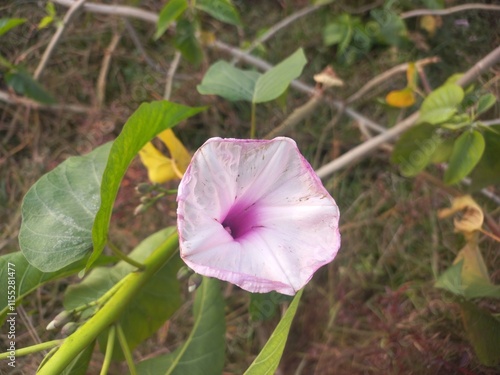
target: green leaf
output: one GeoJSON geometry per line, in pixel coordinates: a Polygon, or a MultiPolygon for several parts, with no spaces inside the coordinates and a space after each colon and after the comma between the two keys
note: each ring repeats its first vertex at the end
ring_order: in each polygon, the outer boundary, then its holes
{"type": "Polygon", "coordinates": [[[443,142],[438,145],[434,153],[432,154],[431,159],[431,163],[437,164],[442,163],[444,163],[448,161],[451,155],[453,148],[454,143],[454,139],[449,138],[444,140],[443,141],[443,142]]]}
{"type": "Polygon", "coordinates": [[[153,38],[156,40],[160,38],[174,21],[184,13],[188,6],[187,0],[170,0],[162,9],[159,15],[157,25],[157,29],[153,38]]]}
{"type": "Polygon", "coordinates": [[[47,3],[45,8],[47,13],[50,17],[55,18],[56,16],[56,12],[54,4],[54,3],[50,2],[52,1],[47,2],[47,3]]]}
{"type": "Polygon", "coordinates": [[[254,293],[250,294],[250,299],[249,312],[250,316],[253,321],[263,321],[271,319],[276,315],[280,303],[291,300],[291,296],[284,295],[273,291],[269,293],[254,293]]]}
{"type": "Polygon", "coordinates": [[[464,260],[460,260],[459,262],[451,266],[440,275],[435,283],[435,287],[446,290],[457,296],[467,298],[465,299],[486,298],[493,298],[500,299],[500,286],[492,284],[483,278],[479,277],[470,277],[470,275],[466,275],[468,281],[464,283],[464,273],[463,275],[464,260]]]}
{"type": "Polygon", "coordinates": [[[462,88],[455,84],[445,84],[432,92],[425,98],[420,109],[420,116],[416,123],[427,123],[435,125],[446,121],[452,117],[456,113],[458,105],[461,103],[464,97],[464,92],[462,88]]]}
{"type": "Polygon", "coordinates": [[[39,30],[44,28],[46,27],[52,23],[54,19],[52,16],[46,16],[42,18],[42,19],[37,26],[39,30]]]}
{"type": "Polygon", "coordinates": [[[301,47],[296,52],[280,63],[259,77],[255,85],[252,101],[254,103],[260,103],[274,100],[282,94],[293,80],[300,76],[307,60],[301,47]]]}
{"type": "Polygon", "coordinates": [[[274,374],[280,362],[287,339],[292,321],[295,315],[303,290],[300,290],[294,298],[286,312],[266,344],[247,370],[244,374],[247,375],[270,375],[274,374]]]}
{"type": "Polygon", "coordinates": [[[475,191],[487,186],[500,183],[500,159],[498,156],[500,153],[500,125],[488,127],[495,131],[488,131],[484,133],[485,149],[480,161],[478,163],[472,172],[470,176],[472,180],[471,190],[475,191]]]}
{"type": "Polygon", "coordinates": [[[39,270],[46,272],[52,272],[57,271],[85,257],[92,247],[92,226],[100,203],[99,194],[101,179],[112,144],[108,143],[98,148],[85,156],[71,157],[54,169],[40,178],[30,189],[24,198],[22,205],[22,222],[19,235],[19,242],[21,250],[28,261],[39,270]]]}
{"type": "MultiPolygon", "coordinates": [[[[180,287],[176,276],[182,262],[178,256],[173,258],[154,275],[143,288],[143,292],[137,297],[131,305],[126,308],[119,322],[123,329],[131,350],[158,330],[172,315],[181,305],[180,287]]],[[[95,269],[79,284],[70,285],[67,289],[64,299],[64,305],[66,309],[72,309],[86,304],[99,298],[120,280],[130,273],[136,271],[135,267],[123,261],[110,268],[99,267],[95,269]]],[[[129,255],[132,259],[142,262],[177,229],[173,227],[169,227],[153,234],[140,243],[129,255]]],[[[118,340],[115,344],[114,359],[123,359],[118,340]]],[[[99,338],[101,348],[106,348],[107,331],[101,334],[99,338]]]]}
{"type": "Polygon", "coordinates": [[[463,263],[465,261],[461,260],[461,261],[451,266],[442,273],[438,278],[435,283],[435,287],[446,290],[458,296],[464,296],[464,289],[462,283],[462,279],[461,275],[463,263]]]}
{"type": "Polygon", "coordinates": [[[392,162],[399,165],[402,174],[407,177],[412,177],[416,175],[426,168],[441,145],[443,141],[436,132],[436,127],[426,124],[421,124],[411,128],[402,135],[396,144],[391,157],[392,162]]]}
{"type": "MultiPolygon", "coordinates": [[[[15,287],[16,305],[20,303],[29,294],[48,282],[76,274],[84,268],[86,263],[85,258],[79,261],[69,265],[55,272],[42,272],[30,264],[21,252],[15,252],[4,255],[0,257],[0,279],[1,285],[8,285],[8,265],[10,262],[10,267],[15,269],[16,284],[15,287]]],[[[9,307],[7,297],[0,300],[0,326],[4,321],[8,312],[12,311],[9,307]]],[[[96,265],[105,264],[115,260],[115,258],[102,256],[96,263],[96,265]]]]}
{"type": "Polygon", "coordinates": [[[7,84],[15,91],[19,94],[24,95],[40,103],[47,104],[51,104],[55,103],[55,99],[36,81],[27,73],[21,70],[16,70],[9,72],[5,75],[5,80],[7,84]]]}
{"type": "Polygon", "coordinates": [[[479,308],[474,304],[469,302],[461,302],[462,318],[466,333],[473,346],[477,356],[482,364],[489,366],[495,366],[500,363],[500,321],[496,319],[488,312],[479,308]]]}
{"type": "Polygon", "coordinates": [[[251,102],[253,96],[255,85],[261,74],[254,71],[242,70],[234,67],[230,64],[224,61],[218,61],[209,68],[202,81],[197,87],[198,93],[205,95],[218,95],[228,100],[233,101],[243,100],[251,102]]]}
{"type": "Polygon", "coordinates": [[[396,46],[401,46],[403,42],[407,39],[407,32],[406,25],[402,19],[394,12],[387,9],[375,9],[370,12],[371,17],[374,18],[379,25],[377,38],[378,42],[396,46]]]}
{"type": "Polygon", "coordinates": [[[87,267],[100,255],[107,241],[110,220],[114,202],[116,198],[121,181],[129,165],[133,159],[144,146],[149,141],[161,132],[198,113],[204,109],[203,107],[193,108],[165,101],[158,101],[149,103],[143,103],[130,117],[124,126],[121,133],[113,143],[102,179],[101,192],[101,205],[96,215],[92,231],[92,236],[94,248],[87,267]]]}
{"type": "Polygon", "coordinates": [[[178,21],[176,28],[175,40],[174,43],[176,48],[181,52],[183,57],[192,64],[197,65],[202,61],[203,55],[200,45],[196,36],[197,31],[197,27],[195,23],[185,19],[178,21]]]}
{"type": "Polygon", "coordinates": [[[238,13],[236,9],[230,0],[196,0],[196,8],[202,11],[207,13],[216,19],[223,22],[231,24],[237,26],[241,26],[241,21],[238,13]]]}
{"type": "Polygon", "coordinates": [[[482,157],[485,147],[485,141],[481,133],[476,130],[464,132],[455,142],[449,162],[448,168],[444,175],[444,181],[448,184],[454,184],[460,181],[472,171],[482,157]]]}
{"type": "Polygon", "coordinates": [[[28,20],[25,18],[0,18],[0,36],[1,36],[7,32],[15,27],[25,23],[28,20]]]}
{"type": "Polygon", "coordinates": [[[259,103],[269,101],[277,98],[284,92],[292,80],[299,76],[307,61],[301,48],[292,55],[279,64],[274,67],[264,74],[252,71],[247,71],[232,67],[231,65],[223,61],[220,61],[211,66],[205,75],[201,84],[197,86],[198,91],[203,95],[212,94],[221,96],[231,101],[244,100],[259,103]]]}
{"type": "Polygon", "coordinates": [[[186,374],[193,375],[221,375],[224,365],[225,339],[224,302],[220,288],[220,284],[218,280],[204,277],[201,286],[197,289],[194,304],[194,323],[190,334],[186,341],[172,353],[143,361],[137,365],[137,372],[141,375],[182,375],[186,374]]]}
{"type": "Polygon", "coordinates": [[[496,102],[497,101],[495,95],[488,93],[489,94],[482,95],[479,99],[477,103],[477,115],[479,115],[485,112],[491,108],[496,102]]]}
{"type": "Polygon", "coordinates": [[[326,46],[334,45],[339,44],[338,51],[337,51],[339,55],[343,54],[351,42],[354,32],[354,27],[361,24],[358,17],[353,19],[349,14],[345,13],[337,17],[336,17],[335,21],[327,25],[323,31],[323,41],[326,46]]]}

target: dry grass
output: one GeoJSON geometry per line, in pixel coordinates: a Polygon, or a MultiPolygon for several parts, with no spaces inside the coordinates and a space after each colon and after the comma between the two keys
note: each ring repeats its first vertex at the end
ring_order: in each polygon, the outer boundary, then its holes
{"type": "MultiPolygon", "coordinates": [[[[480,366],[463,332],[458,308],[449,296],[433,287],[434,271],[442,272],[452,261],[461,244],[459,236],[453,233],[451,221],[437,221],[436,210],[449,204],[449,196],[423,179],[405,180],[388,161],[388,155],[381,150],[367,160],[340,173],[325,183],[341,208],[342,249],[336,260],[319,271],[307,288],[295,320],[280,370],[282,374],[495,374],[499,370],[480,366]]],[[[20,223],[20,201],[31,185],[43,174],[71,155],[82,154],[115,137],[128,117],[141,101],[160,99],[164,89],[164,75],[146,64],[117,19],[85,13],[69,28],[40,81],[63,102],[83,104],[93,109],[84,115],[63,111],[39,111],[0,102],[0,254],[18,251],[17,236],[20,223]],[[107,82],[105,106],[101,109],[96,108],[96,81],[105,51],[113,32],[124,32],[112,60],[107,82]]],[[[485,30],[493,30],[498,21],[486,12],[472,12],[467,14],[472,27],[466,32],[453,27],[453,17],[445,19],[446,27],[434,38],[424,38],[431,51],[408,50],[401,53],[379,47],[354,67],[336,67],[338,74],[349,84],[335,94],[346,98],[371,77],[407,59],[433,54],[442,55],[445,64],[430,68],[429,76],[434,87],[451,73],[464,69],[499,43],[499,35],[485,36],[485,30]]],[[[212,50],[200,70],[182,63],[175,80],[172,101],[190,105],[211,104],[210,110],[178,127],[178,135],[193,151],[210,136],[244,137],[248,133],[249,107],[246,103],[230,103],[218,98],[193,95],[207,65],[220,57],[212,50]]],[[[137,183],[146,180],[146,174],[139,162],[134,162],[126,176],[114,211],[112,237],[126,249],[131,249],[142,239],[157,229],[175,223],[174,200],[163,201],[141,218],[133,217],[132,213],[139,200],[133,189],[137,183]]],[[[279,318],[253,324],[248,318],[248,296],[229,286],[227,292],[227,374],[238,374],[244,371],[274,328],[279,318]]],[[[34,71],[54,28],[37,31],[36,24],[44,15],[43,8],[35,1],[0,6],[2,15],[28,17],[27,24],[1,37],[2,55],[34,71]]],[[[277,62],[302,44],[310,61],[304,76],[308,77],[335,61],[333,51],[322,46],[321,27],[332,15],[321,12],[296,23],[267,44],[266,59],[277,62]]],[[[20,308],[26,312],[18,327],[20,347],[33,344],[37,338],[43,340],[53,339],[55,334],[43,329],[61,308],[62,292],[72,279],[47,284],[27,299],[20,308]]],[[[262,1],[249,2],[237,1],[248,29],[243,37],[209,19],[206,26],[231,43],[253,38],[261,28],[268,27],[307,2],[286,0],[274,2],[262,1]]],[[[189,333],[189,302],[164,329],[137,350],[136,359],[169,350],[189,333]]],[[[311,161],[314,157],[322,128],[334,113],[329,108],[321,108],[314,116],[290,134],[311,161]]],[[[353,122],[344,116],[326,140],[320,156],[326,160],[357,145],[362,139],[353,122]]],[[[264,105],[258,110],[259,133],[264,134],[281,122],[292,109],[307,99],[290,91],[284,106],[264,105]]],[[[132,21],[149,56],[163,69],[167,68],[173,53],[166,40],[151,42],[152,27],[132,21]]],[[[395,79],[371,94],[371,99],[359,104],[359,110],[380,123],[391,123],[396,116],[373,99],[404,82],[395,79]]],[[[498,245],[484,238],[481,246],[495,282],[500,283],[498,245]]],[[[20,374],[33,374],[42,356],[18,358],[20,374]]],[[[89,373],[97,373],[103,357],[95,353],[89,373]]],[[[151,0],[140,3],[145,8],[158,11],[162,4],[151,0]]],[[[485,300],[484,305],[494,312],[500,312],[499,304],[485,300]]],[[[123,367],[117,364],[112,373],[123,373],[123,367]]],[[[366,2],[360,1],[350,6],[362,6],[366,2]]],[[[483,201],[490,211],[496,208],[483,201]]]]}

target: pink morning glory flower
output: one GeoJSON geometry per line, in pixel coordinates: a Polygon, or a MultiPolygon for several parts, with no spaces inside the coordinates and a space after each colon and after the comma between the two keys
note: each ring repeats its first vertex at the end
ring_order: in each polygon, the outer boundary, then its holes
{"type": "Polygon", "coordinates": [[[178,225],[181,257],[189,267],[199,274],[231,282],[248,291],[265,293],[274,290],[284,294],[293,295],[309,281],[317,269],[333,260],[340,246],[340,236],[338,227],[339,209],[291,138],[279,137],[272,140],[250,140],[211,138],[197,150],[179,185],[178,194],[178,225]]]}

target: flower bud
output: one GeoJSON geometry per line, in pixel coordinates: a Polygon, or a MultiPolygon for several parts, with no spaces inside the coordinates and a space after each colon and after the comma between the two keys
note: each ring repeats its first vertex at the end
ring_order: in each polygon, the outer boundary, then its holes
{"type": "Polygon", "coordinates": [[[141,204],[137,206],[134,211],[134,215],[136,216],[143,213],[147,210],[148,206],[143,204],[141,204]]]}
{"type": "Polygon", "coordinates": [[[52,330],[60,327],[67,323],[72,321],[73,317],[73,316],[72,312],[68,311],[65,310],[60,313],[47,325],[46,329],[48,330],[52,330]]]}
{"type": "Polygon", "coordinates": [[[194,273],[189,277],[188,284],[188,291],[191,293],[195,291],[201,284],[203,280],[203,279],[202,275],[194,273]]]}
{"type": "Polygon", "coordinates": [[[63,326],[61,330],[61,334],[65,337],[66,337],[70,335],[76,331],[78,327],[78,324],[74,322],[69,322],[63,326]]]}
{"type": "Polygon", "coordinates": [[[187,279],[193,274],[193,271],[189,268],[187,266],[183,266],[178,270],[177,274],[177,278],[179,281],[183,281],[187,279]]]}
{"type": "Polygon", "coordinates": [[[136,186],[135,190],[140,194],[146,194],[152,191],[152,190],[154,186],[148,183],[140,183],[140,184],[136,186]]]}

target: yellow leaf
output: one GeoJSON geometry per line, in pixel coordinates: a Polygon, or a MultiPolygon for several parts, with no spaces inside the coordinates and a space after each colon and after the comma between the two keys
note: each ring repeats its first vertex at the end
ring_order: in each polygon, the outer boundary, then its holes
{"type": "Polygon", "coordinates": [[[469,239],[469,241],[465,246],[458,254],[453,264],[456,264],[463,260],[463,264],[461,274],[462,282],[462,286],[466,288],[478,284],[479,282],[483,282],[487,284],[491,284],[488,272],[483,258],[477,244],[477,239],[473,240],[469,239]]]}
{"type": "Polygon", "coordinates": [[[212,32],[205,31],[201,31],[199,37],[200,42],[201,40],[201,44],[209,46],[213,45],[216,41],[216,37],[214,33],[212,32]]]}
{"type": "Polygon", "coordinates": [[[191,156],[180,140],[176,137],[172,129],[167,129],[158,135],[158,138],[165,144],[169,151],[171,156],[174,167],[178,172],[179,178],[182,178],[182,176],[186,170],[191,160],[191,156]]]}
{"type": "Polygon", "coordinates": [[[442,21],[441,17],[429,15],[424,15],[420,20],[420,28],[421,28],[427,31],[430,36],[433,36],[438,28],[442,26],[442,21]]]}
{"type": "Polygon", "coordinates": [[[417,72],[415,64],[416,63],[410,62],[407,69],[406,73],[407,77],[407,88],[411,89],[413,91],[415,90],[417,81],[417,72]]]}
{"type": "Polygon", "coordinates": [[[177,173],[175,172],[172,160],[168,158],[155,148],[151,142],[148,142],[139,152],[139,156],[142,162],[147,169],[148,173],[148,177],[151,182],[156,183],[163,183],[170,180],[174,179],[178,177],[177,173]]]}
{"type": "Polygon", "coordinates": [[[415,102],[415,97],[413,91],[408,86],[406,89],[400,90],[391,91],[386,97],[386,103],[394,107],[400,108],[404,108],[412,106],[415,102]]]}
{"type": "Polygon", "coordinates": [[[148,177],[152,183],[163,183],[170,180],[183,178],[182,177],[192,157],[171,129],[167,129],[158,135],[158,137],[165,145],[167,147],[171,157],[170,158],[164,155],[150,142],[139,152],[139,156],[142,162],[148,171],[148,177]]]}
{"type": "Polygon", "coordinates": [[[484,219],[484,215],[482,210],[478,204],[474,201],[470,195],[466,195],[454,199],[452,203],[452,207],[440,210],[438,213],[438,218],[444,218],[459,212],[462,213],[461,217],[454,218],[454,222],[455,230],[461,232],[466,235],[481,229],[484,219]]]}

